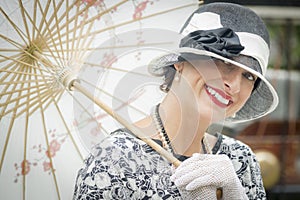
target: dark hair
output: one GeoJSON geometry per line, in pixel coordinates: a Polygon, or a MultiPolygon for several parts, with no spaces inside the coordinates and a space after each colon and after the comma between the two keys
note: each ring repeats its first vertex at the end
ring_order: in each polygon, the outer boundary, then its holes
{"type": "Polygon", "coordinates": [[[165,66],[164,76],[163,74],[164,78],[164,82],[160,85],[160,90],[167,93],[170,89],[173,82],[176,71],[175,67],[173,66],[175,65],[170,65],[166,67],[165,66]]]}

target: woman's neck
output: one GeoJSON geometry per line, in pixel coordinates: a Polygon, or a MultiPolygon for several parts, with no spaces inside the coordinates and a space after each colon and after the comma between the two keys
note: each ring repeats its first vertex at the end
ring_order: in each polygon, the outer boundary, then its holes
{"type": "Polygon", "coordinates": [[[170,139],[172,147],[176,153],[188,156],[191,156],[192,154],[201,150],[201,140],[203,137],[205,132],[209,126],[209,122],[205,122],[204,120],[200,121],[199,118],[199,114],[196,109],[189,104],[185,103],[181,103],[175,99],[176,98],[169,93],[160,105],[159,112],[164,125],[164,127],[170,139]]]}
{"type": "MultiPolygon", "coordinates": [[[[179,103],[169,92],[168,94],[160,105],[159,110],[160,117],[164,126],[166,132],[171,142],[171,145],[175,153],[187,156],[191,156],[193,153],[200,152],[202,147],[201,145],[201,141],[207,129],[210,124],[205,120],[198,120],[199,116],[197,110],[189,104],[185,103],[179,103]]],[[[140,128],[145,135],[154,139],[160,139],[155,125],[151,116],[149,116],[135,123],[136,126],[140,128]]],[[[214,136],[209,135],[208,140],[212,148],[217,140],[214,136]]]]}

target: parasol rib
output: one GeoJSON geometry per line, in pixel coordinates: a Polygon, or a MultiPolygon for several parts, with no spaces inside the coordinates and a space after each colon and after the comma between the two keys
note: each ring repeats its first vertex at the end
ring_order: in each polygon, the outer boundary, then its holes
{"type": "MultiPolygon", "coordinates": [[[[37,106],[40,110],[41,117],[42,121],[42,125],[44,133],[47,148],[49,151],[49,139],[47,134],[47,130],[45,121],[44,110],[43,106],[44,104],[42,101],[43,98],[40,98],[40,101],[37,102],[38,105],[37,106]]],[[[60,199],[60,192],[58,188],[58,185],[56,175],[54,168],[53,161],[51,156],[48,156],[51,168],[51,170],[53,177],[55,185],[56,191],[57,191],[58,199],[60,199]]],[[[36,80],[36,84],[38,84],[39,80],[38,79],[34,79],[36,80]]],[[[36,70],[35,68],[34,70],[36,70]]]]}
{"type": "MultiPolygon", "coordinates": [[[[36,104],[39,100],[44,104],[45,104],[45,110],[52,102],[52,101],[48,99],[50,95],[58,95],[59,93],[60,97],[63,93],[62,92],[58,92],[53,94],[54,93],[49,92],[49,93],[42,96],[40,96],[44,98],[38,99],[34,102],[31,103],[30,106],[32,108],[30,112],[29,111],[29,115],[33,114],[38,108],[36,104]],[[48,101],[48,104],[45,103],[48,101]],[[37,107],[34,107],[35,106],[37,107]]],[[[23,114],[24,110],[20,111],[16,116],[21,116],[19,115],[23,114]]]]}
{"type": "MultiPolygon", "coordinates": [[[[4,82],[0,82],[0,85],[6,85],[17,84],[15,85],[26,83],[35,82],[32,80],[25,80],[23,81],[12,81],[4,82]]],[[[17,73],[16,73],[14,74],[19,74],[17,73]]]]}
{"type": "Polygon", "coordinates": [[[36,89],[40,89],[44,90],[45,89],[49,89],[48,84],[41,84],[37,85],[28,87],[24,87],[20,89],[17,89],[12,91],[8,91],[6,90],[5,92],[1,92],[0,97],[4,97],[2,96],[13,94],[13,93],[25,90],[31,89],[31,91],[35,91],[33,92],[28,92],[32,94],[34,94],[35,93],[36,89]]]}
{"type": "MultiPolygon", "coordinates": [[[[78,40],[76,40],[76,44],[74,42],[75,47],[76,46],[75,49],[79,49],[80,45],[81,42],[86,40],[89,32],[90,32],[90,31],[92,27],[93,23],[90,24],[87,31],[87,34],[83,34],[83,31],[84,23],[80,23],[79,32],[80,33],[76,34],[76,30],[75,29],[74,36],[76,35],[80,37],[78,38],[82,38],[78,40]]],[[[76,52],[75,53],[75,58],[77,58],[79,53],[78,51],[76,52]]],[[[74,39],[73,41],[75,42],[74,39]]]]}
{"type": "MultiPolygon", "coordinates": [[[[23,161],[26,161],[27,159],[27,144],[28,132],[29,116],[30,115],[26,115],[25,125],[24,144],[23,157],[23,161]]],[[[22,183],[23,189],[23,199],[25,199],[26,191],[26,175],[27,174],[23,173],[23,185],[22,183]]]]}
{"type": "MultiPolygon", "coordinates": [[[[75,15],[75,19],[74,26],[75,28],[72,30],[69,29],[70,33],[73,33],[71,41],[71,49],[74,49],[75,42],[75,38],[77,26],[78,20],[78,15],[75,15]]],[[[80,7],[77,7],[77,11],[76,14],[78,12],[79,8],[80,7]]],[[[57,45],[55,43],[52,44],[57,45]]],[[[67,24],[69,25],[70,23],[67,24]]],[[[71,21],[67,21],[69,22],[71,21]]]]}
{"type": "MultiPolygon", "coordinates": [[[[37,20],[37,15],[36,8],[33,13],[33,21],[36,22],[37,20]]],[[[35,28],[33,25],[32,30],[32,36],[31,40],[34,40],[32,39],[36,37],[35,32],[35,28]]],[[[35,4],[37,4],[37,0],[34,0],[33,8],[34,7],[35,9],[37,5],[35,4]]]]}
{"type": "MultiPolygon", "coordinates": [[[[0,52],[13,52],[17,53],[21,51],[16,49],[11,49],[5,48],[7,49],[0,48],[0,52]]],[[[4,60],[0,60],[0,62],[6,61],[4,60]]],[[[16,55],[15,55],[13,56],[18,56],[16,55]]]]}
{"type": "Polygon", "coordinates": [[[2,69],[0,69],[0,72],[5,72],[11,74],[21,74],[33,76],[40,77],[44,77],[51,78],[51,76],[38,74],[35,74],[27,72],[17,71],[2,69]]]}
{"type": "MultiPolygon", "coordinates": [[[[9,123],[8,130],[8,132],[6,136],[3,149],[0,162],[0,172],[1,174],[3,163],[4,163],[4,159],[6,154],[8,143],[10,139],[12,131],[12,128],[14,124],[15,118],[15,117],[12,117],[12,118],[9,123]]],[[[1,119],[3,115],[0,115],[0,119],[1,119]]],[[[12,116],[14,116],[15,113],[13,113],[12,116]]],[[[16,110],[15,111],[16,113],[16,110]]]]}
{"type": "MultiPolygon", "coordinates": [[[[8,131],[9,130],[5,140],[4,146],[1,158],[0,167],[0,172],[1,172],[3,164],[4,159],[6,154],[8,143],[10,139],[13,125],[16,118],[15,116],[17,112],[18,108],[19,101],[18,101],[14,104],[16,105],[12,111],[12,119],[10,121],[9,127],[8,131]]],[[[16,73],[13,77],[14,79],[21,80],[22,75],[17,76],[16,73]]],[[[7,106],[4,106],[4,107],[0,116],[0,120],[1,119],[3,115],[4,117],[3,113],[7,106]]],[[[7,100],[11,99],[12,98],[12,94],[8,96],[7,100]]],[[[15,84],[12,89],[16,89],[17,85],[15,84]]],[[[20,95],[21,93],[22,92],[17,93],[20,95]]]]}
{"type": "MultiPolygon", "coordinates": [[[[44,31],[41,35],[41,31],[43,30],[43,26],[44,26],[43,22],[45,22],[45,19],[47,15],[51,1],[52,0],[48,0],[45,7],[45,10],[42,10],[42,5],[41,7],[40,1],[35,0],[35,10],[34,8],[36,15],[38,11],[38,7],[42,16],[41,20],[40,21],[39,27],[37,29],[36,27],[34,28],[38,31],[37,32],[40,36],[44,36],[44,31]]],[[[45,32],[47,30],[45,29],[44,29],[45,32]]],[[[37,23],[32,23],[35,24],[37,23]]]]}
{"type": "MultiPolygon", "coordinates": [[[[0,83],[6,80],[10,75],[11,74],[6,73],[1,77],[0,82],[0,83]]],[[[13,67],[12,68],[12,70],[16,70],[17,68],[16,64],[12,63],[9,64],[4,67],[7,68],[13,67]]]]}
{"type": "MultiPolygon", "coordinates": [[[[42,99],[41,101],[44,105],[45,103],[44,109],[45,109],[53,102],[51,101],[47,98],[48,97],[50,96],[46,96],[46,98],[42,99]],[[48,103],[46,105],[46,103],[48,99],[48,103]]],[[[39,108],[33,103],[29,105],[31,106],[30,107],[33,107],[32,109],[31,110],[29,113],[30,116],[32,114],[39,108]],[[34,104],[36,107],[34,107],[33,108],[34,104]]],[[[17,117],[20,116],[22,114],[23,114],[24,110],[20,112],[16,115],[17,117]]],[[[59,97],[58,95],[57,99],[61,99],[60,98],[63,94],[64,93],[59,93],[59,97]]]]}
{"type": "Polygon", "coordinates": [[[39,69],[44,71],[48,73],[52,73],[50,74],[54,75],[53,72],[50,71],[46,69],[42,69],[39,67],[33,66],[33,65],[23,61],[20,59],[15,58],[11,57],[3,56],[5,55],[0,55],[0,57],[2,57],[8,60],[14,61],[15,64],[22,64],[23,66],[27,66],[27,67],[39,69]]]}
{"type": "Polygon", "coordinates": [[[13,28],[17,33],[23,41],[26,45],[27,44],[26,39],[22,36],[26,36],[25,35],[19,28],[10,18],[3,10],[1,6],[0,9],[1,13],[2,12],[5,17],[6,20],[10,23],[13,28]]]}
{"type": "MultiPolygon", "coordinates": [[[[42,103],[40,103],[39,107],[41,112],[40,112],[41,114],[43,127],[46,143],[47,149],[49,149],[49,139],[47,133],[46,125],[45,123],[44,110],[42,106],[42,103]]],[[[57,179],[53,163],[52,157],[50,156],[49,155],[49,160],[51,167],[51,173],[53,177],[55,185],[56,191],[57,191],[58,199],[60,199],[60,192],[58,186],[57,179]]]]}
{"type": "MultiPolygon", "coordinates": [[[[70,58],[70,53],[69,44],[67,41],[66,48],[66,57],[68,61],[70,58]]],[[[66,21],[68,21],[70,16],[69,17],[69,13],[68,11],[64,12],[66,13],[66,21]]],[[[69,10],[69,1],[64,1],[66,2],[66,6],[69,10]]],[[[69,26],[66,26],[66,32],[69,33],[69,26]]],[[[67,34],[66,39],[68,41],[70,40],[69,35],[70,34],[67,34]]]]}
{"type": "MultiPolygon", "coordinates": [[[[4,115],[5,111],[7,108],[8,104],[5,104],[2,108],[0,115],[0,120],[4,115]]],[[[18,84],[12,85],[14,84],[8,84],[4,87],[3,91],[7,91],[10,86],[13,85],[12,88],[15,89],[16,89],[17,85],[18,84]]],[[[15,74],[11,77],[10,78],[10,83],[12,80],[16,80],[15,79],[20,80],[18,79],[17,79],[17,78],[17,74],[15,74]]],[[[11,94],[7,97],[6,102],[9,102],[11,100],[14,93],[11,94]]],[[[1,80],[0,84],[2,82],[1,80]]],[[[7,76],[8,78],[8,75],[7,76]]]]}
{"type": "Polygon", "coordinates": [[[24,11],[25,13],[25,9],[21,0],[19,0],[19,4],[22,17],[24,28],[25,26],[26,34],[27,36],[25,37],[29,40],[28,43],[29,44],[31,43],[31,39],[29,38],[31,38],[29,29],[26,19],[24,11]]]}
{"type": "Polygon", "coordinates": [[[54,97],[52,97],[53,99],[54,104],[56,108],[63,123],[65,128],[66,128],[68,137],[71,139],[72,143],[76,150],[82,161],[84,160],[82,153],[80,151],[78,146],[77,146],[75,141],[71,133],[71,130],[69,129],[67,124],[62,114],[61,110],[58,106],[58,104],[54,97]]]}
{"type": "Polygon", "coordinates": [[[15,41],[11,39],[4,35],[0,34],[0,37],[5,40],[9,43],[16,47],[18,49],[20,49],[20,53],[23,49],[23,45],[19,43],[18,43],[15,41]]]}
{"type": "MultiPolygon", "coordinates": [[[[55,9],[54,8],[54,12],[53,16],[54,14],[55,23],[56,27],[55,27],[57,30],[60,30],[59,24],[58,22],[57,13],[60,7],[58,6],[56,6],[55,1],[51,1],[53,2],[53,6],[55,9]]],[[[59,60],[63,60],[62,58],[66,57],[65,56],[64,50],[62,42],[62,37],[60,35],[61,32],[59,31],[57,33],[58,35],[60,48],[62,51],[62,55],[59,60]]],[[[57,54],[58,52],[57,50],[59,49],[56,49],[57,54]]],[[[61,4],[62,6],[62,1],[60,2],[61,4]]],[[[48,27],[48,24],[47,25],[48,27]]]]}
{"type": "MultiPolygon", "coordinates": [[[[29,92],[23,95],[19,95],[16,97],[9,100],[4,103],[0,103],[0,107],[7,105],[8,105],[15,102],[25,98],[28,97],[26,98],[33,97],[28,101],[32,101],[39,98],[38,93],[39,92],[44,91],[44,92],[40,94],[49,94],[49,87],[44,87],[42,88],[37,88],[39,89],[32,91],[34,92],[27,91],[29,92]],[[37,96],[32,96],[35,95],[37,96]]],[[[16,93],[18,91],[24,91],[25,89],[22,85],[25,83],[33,83],[33,81],[29,82],[24,81],[23,84],[22,84],[18,87],[23,89],[16,90],[13,92],[8,92],[11,94],[16,93]]],[[[1,97],[4,96],[1,92],[1,97]]],[[[19,105],[21,106],[25,105],[23,104],[19,105]]],[[[28,88],[31,89],[33,88],[28,88]]]]}
{"type": "MultiPolygon", "coordinates": [[[[32,108],[32,112],[31,110],[30,114],[34,112],[36,109],[34,109],[34,107],[35,105],[37,109],[38,108],[37,105],[38,107],[37,103],[38,103],[44,99],[46,100],[50,100],[47,98],[53,93],[49,91],[45,91],[43,94],[42,92],[40,96],[38,93],[38,95],[30,99],[29,109],[30,108],[32,108]]],[[[19,108],[23,107],[25,108],[24,109],[17,113],[15,117],[17,117],[23,114],[29,108],[24,107],[27,103],[26,101],[17,106],[15,106],[19,108]]],[[[13,108],[8,110],[1,115],[2,116],[6,115],[14,111],[14,109],[13,108]]],[[[7,100],[8,103],[11,102],[7,100]]],[[[9,104],[4,104],[4,105],[8,105],[9,104]]],[[[16,100],[19,101],[19,99],[16,100]]]]}
{"type": "MultiPolygon", "coordinates": [[[[83,59],[84,55],[84,53],[80,53],[83,55],[78,55],[80,51],[83,52],[87,52],[86,50],[90,45],[94,39],[95,35],[91,36],[93,37],[89,39],[89,41],[85,47],[85,44],[88,39],[88,36],[91,31],[92,28],[94,23],[94,20],[93,23],[90,24],[86,32],[86,33],[83,34],[83,28],[82,28],[81,29],[79,34],[81,39],[82,40],[78,40],[77,44],[76,49],[80,49],[81,50],[76,52],[78,53],[75,53],[75,57],[77,58],[78,57],[81,59],[83,59]],[[81,44],[81,45],[78,44],[82,43],[81,44]]],[[[81,23],[81,27],[84,27],[83,26],[83,23],[81,23]]]]}
{"type": "MultiPolygon", "coordinates": [[[[55,13],[57,13],[57,12],[61,7],[63,4],[63,2],[67,2],[68,4],[69,0],[65,1],[66,0],[61,0],[54,9],[55,9],[55,13]]],[[[45,29],[43,30],[42,26],[44,24],[40,24],[39,31],[40,32],[41,32],[41,35],[45,36],[46,35],[46,31],[45,29]],[[42,33],[42,30],[44,31],[42,33]]],[[[67,9],[63,12],[62,16],[68,15],[66,14],[68,14],[70,10],[68,8],[69,8],[68,6],[66,7],[67,9]]],[[[55,17],[53,14],[52,14],[48,21],[49,23],[50,24],[51,24],[55,17]]],[[[74,2],[70,8],[72,8],[76,3],[76,1],[72,1],[74,2]]],[[[38,4],[39,2],[40,1],[35,0],[36,1],[37,1],[38,4]]],[[[62,21],[58,21],[59,24],[62,21]]],[[[53,27],[49,28],[51,29],[55,28],[53,27]]],[[[50,4],[50,0],[49,0],[49,4],[50,4]]],[[[41,7],[40,5],[39,7],[41,7]]],[[[64,17],[60,17],[62,18],[64,17]]]]}
{"type": "MultiPolygon", "coordinates": [[[[28,114],[28,110],[25,112],[27,113],[25,123],[25,127],[24,132],[25,130],[24,137],[24,143],[23,158],[23,162],[25,161],[26,164],[27,158],[27,148],[28,132],[29,117],[31,117],[28,114]]],[[[23,173],[23,174],[22,178],[23,177],[22,181],[23,179],[23,185],[22,183],[23,189],[23,199],[25,200],[26,192],[26,175],[27,174],[23,173]]],[[[29,95],[27,98],[27,107],[29,103],[29,95]]],[[[26,79],[26,77],[31,78],[27,76],[29,75],[24,75],[24,79],[26,79]]],[[[31,84],[29,82],[28,87],[29,89],[31,85],[31,84]]],[[[31,69],[29,68],[27,68],[27,71],[31,71],[31,69]]],[[[24,88],[24,85],[22,85],[21,88],[24,88]]],[[[30,90],[28,89],[27,89],[28,91],[30,90]]]]}

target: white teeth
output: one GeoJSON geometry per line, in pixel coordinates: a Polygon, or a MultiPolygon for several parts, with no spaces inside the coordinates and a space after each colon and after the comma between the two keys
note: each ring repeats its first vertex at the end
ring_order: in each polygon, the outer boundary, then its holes
{"type": "Polygon", "coordinates": [[[223,104],[227,105],[229,102],[230,101],[224,98],[214,90],[212,88],[208,87],[207,88],[208,92],[215,97],[217,97],[215,98],[223,104]]]}

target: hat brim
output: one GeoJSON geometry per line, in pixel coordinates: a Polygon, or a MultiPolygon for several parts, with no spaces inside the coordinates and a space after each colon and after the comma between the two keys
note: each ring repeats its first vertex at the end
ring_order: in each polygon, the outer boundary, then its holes
{"type": "Polygon", "coordinates": [[[278,96],[275,90],[268,80],[260,73],[250,67],[238,62],[225,57],[219,55],[209,51],[186,47],[182,47],[171,52],[167,53],[152,60],[149,66],[149,72],[154,75],[159,76],[163,76],[163,68],[174,64],[178,62],[178,57],[185,53],[189,53],[201,56],[211,57],[225,61],[248,71],[259,78],[261,81],[257,88],[253,91],[251,95],[243,107],[236,113],[235,117],[230,117],[226,118],[226,121],[235,122],[246,122],[252,120],[257,119],[266,115],[274,111],[278,104],[278,96]]]}

